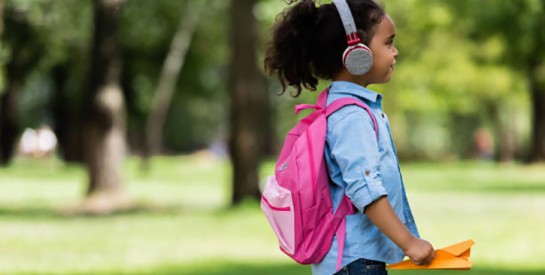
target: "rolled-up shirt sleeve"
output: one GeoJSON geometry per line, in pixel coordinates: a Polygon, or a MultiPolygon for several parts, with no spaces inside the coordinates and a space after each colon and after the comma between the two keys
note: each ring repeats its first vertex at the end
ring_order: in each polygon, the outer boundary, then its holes
{"type": "Polygon", "coordinates": [[[373,123],[368,113],[362,108],[355,106],[346,106],[342,112],[337,112],[332,115],[337,117],[327,122],[334,122],[328,127],[327,142],[331,152],[332,159],[337,162],[343,179],[346,184],[345,193],[359,211],[364,212],[366,207],[381,197],[389,195],[383,185],[380,173],[380,155],[378,149],[377,139],[374,129],[373,123]]]}

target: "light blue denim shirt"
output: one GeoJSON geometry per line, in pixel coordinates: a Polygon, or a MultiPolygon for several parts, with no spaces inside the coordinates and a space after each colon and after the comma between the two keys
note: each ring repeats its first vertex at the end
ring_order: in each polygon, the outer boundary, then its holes
{"type": "MultiPolygon", "coordinates": [[[[360,258],[391,263],[397,262],[403,259],[404,255],[401,249],[397,246],[373,224],[363,212],[367,206],[382,196],[386,196],[398,217],[408,228],[413,235],[419,236],[406,195],[394,145],[391,135],[387,116],[382,112],[382,95],[351,82],[337,81],[330,85],[327,104],[344,97],[351,97],[359,99],[369,106],[376,120],[378,128],[378,139],[375,134],[371,117],[364,109],[355,105],[347,106],[332,114],[328,119],[325,153],[329,174],[333,182],[331,186],[332,197],[336,208],[340,202],[344,194],[348,196],[357,209],[357,213],[347,216],[346,229],[346,239],[343,254],[342,267],[360,258]]],[[[337,240],[335,236],[331,249],[321,263],[312,266],[312,274],[327,275],[335,273],[337,258],[337,240]]]]}

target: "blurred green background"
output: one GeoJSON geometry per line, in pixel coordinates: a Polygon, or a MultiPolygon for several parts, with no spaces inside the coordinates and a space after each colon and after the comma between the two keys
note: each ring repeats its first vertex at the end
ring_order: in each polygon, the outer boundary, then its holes
{"type": "MultiPolygon", "coordinates": [[[[317,92],[305,92],[298,98],[277,95],[281,88],[277,80],[264,75],[262,60],[275,18],[289,5],[280,0],[0,0],[1,16],[0,85],[0,274],[310,274],[309,267],[296,265],[281,253],[258,204],[260,185],[273,172],[274,161],[285,134],[301,116],[292,115],[294,104],[314,102],[317,92]]],[[[476,241],[471,258],[475,264],[471,274],[545,274],[545,250],[540,248],[545,242],[545,105],[545,0],[380,0],[397,25],[396,46],[400,51],[391,83],[369,87],[383,94],[404,178],[421,234],[438,248],[471,238],[476,241]]],[[[436,271],[431,274],[452,274],[457,272],[436,271]]],[[[422,274],[399,271],[390,274],[422,274]]],[[[329,84],[322,81],[319,90],[329,84]]]]}

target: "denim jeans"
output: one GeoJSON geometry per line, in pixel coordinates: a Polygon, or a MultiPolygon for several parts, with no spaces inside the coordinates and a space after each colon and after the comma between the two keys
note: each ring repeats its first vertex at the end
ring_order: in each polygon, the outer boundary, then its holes
{"type": "Polygon", "coordinates": [[[387,275],[388,273],[385,266],[385,263],[371,260],[364,259],[360,259],[351,263],[344,267],[338,272],[333,275],[387,275]]]}

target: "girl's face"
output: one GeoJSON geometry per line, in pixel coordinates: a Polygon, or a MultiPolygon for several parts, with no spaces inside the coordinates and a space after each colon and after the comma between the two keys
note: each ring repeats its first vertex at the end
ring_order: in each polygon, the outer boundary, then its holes
{"type": "Polygon", "coordinates": [[[385,83],[389,81],[393,72],[396,61],[395,59],[398,55],[398,51],[394,45],[395,29],[394,21],[387,15],[385,15],[379,24],[375,28],[375,33],[371,41],[370,45],[368,45],[372,52],[373,56],[373,64],[370,71],[365,76],[367,79],[368,84],[377,83],[385,83]]]}

